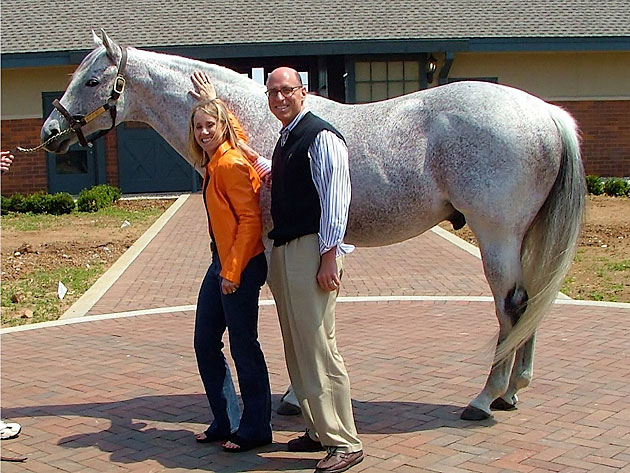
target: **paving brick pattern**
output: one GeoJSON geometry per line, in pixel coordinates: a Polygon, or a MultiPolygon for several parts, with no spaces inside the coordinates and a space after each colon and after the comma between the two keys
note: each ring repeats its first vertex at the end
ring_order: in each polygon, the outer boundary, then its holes
{"type": "MultiPolygon", "coordinates": [[[[533,386],[523,391],[518,411],[495,413],[495,419],[473,424],[459,419],[462,408],[482,389],[491,358],[488,348],[496,329],[491,302],[442,301],[344,303],[337,306],[338,341],[351,377],[353,400],[358,429],[365,446],[366,459],[351,472],[607,472],[630,471],[630,333],[628,308],[556,305],[540,329],[533,386]]],[[[300,418],[273,415],[274,445],[239,455],[223,453],[217,445],[198,445],[191,434],[204,428],[211,419],[192,351],[193,311],[102,320],[2,335],[2,417],[22,423],[23,432],[17,439],[1,442],[2,455],[28,455],[23,464],[1,462],[2,472],[231,472],[312,471],[320,454],[288,453],[284,444],[304,427],[300,418]]],[[[390,249],[358,251],[345,284],[363,280],[365,292],[386,285],[401,294],[408,290],[441,295],[488,294],[479,263],[473,257],[430,236],[417,239],[396,257],[390,249]],[[415,281],[424,278],[445,279],[443,287],[415,281]],[[471,282],[456,273],[464,268],[471,273],[471,282]],[[413,251],[426,258],[404,258],[413,251]],[[416,273],[413,279],[401,266],[416,273]]],[[[171,222],[179,222],[181,234],[160,233],[123,276],[137,287],[126,295],[111,297],[115,284],[99,303],[105,313],[120,311],[120,297],[129,297],[133,307],[156,303],[150,294],[160,287],[160,278],[146,276],[146,272],[158,274],[164,279],[205,270],[205,264],[189,257],[208,243],[205,232],[186,233],[192,220],[179,211],[171,222]]],[[[270,372],[275,406],[288,383],[275,309],[268,305],[260,309],[260,335],[270,372]]],[[[164,288],[166,306],[172,306],[173,291],[164,288]]],[[[196,289],[187,294],[186,304],[193,303],[196,289]]]]}
{"type": "MultiPolygon", "coordinates": [[[[99,301],[89,310],[90,315],[145,309],[195,304],[200,284],[210,263],[208,228],[201,197],[197,194],[190,197],[128,269],[99,301]]],[[[431,231],[411,240],[383,248],[357,248],[345,261],[345,272],[341,296],[414,295],[489,296],[490,291],[484,278],[480,259],[460,250],[431,231]],[[459,258],[455,261],[451,258],[455,252],[459,258]]],[[[266,285],[262,290],[261,299],[273,299],[266,285]]]]}

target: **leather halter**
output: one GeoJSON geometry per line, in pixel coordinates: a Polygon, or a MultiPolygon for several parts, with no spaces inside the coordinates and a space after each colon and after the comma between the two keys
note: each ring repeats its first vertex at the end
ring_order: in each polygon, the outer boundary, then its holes
{"type": "Polygon", "coordinates": [[[76,135],[81,145],[85,147],[92,147],[92,142],[98,138],[105,135],[116,126],[116,117],[117,113],[116,106],[118,100],[124,90],[126,82],[124,76],[127,60],[127,52],[126,48],[121,48],[122,54],[116,77],[113,84],[112,90],[105,104],[86,115],[71,115],[61,104],[58,99],[55,99],[52,104],[68,122],[70,126],[76,135]],[[108,129],[99,131],[88,140],[84,136],[82,128],[108,110],[112,120],[112,126],[108,129]]]}

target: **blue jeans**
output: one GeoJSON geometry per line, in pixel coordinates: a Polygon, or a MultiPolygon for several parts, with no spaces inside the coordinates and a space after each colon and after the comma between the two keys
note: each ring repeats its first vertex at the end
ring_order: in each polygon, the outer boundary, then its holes
{"type": "Polygon", "coordinates": [[[235,293],[225,295],[221,291],[221,265],[217,252],[213,250],[213,259],[201,286],[198,300],[195,325],[194,344],[199,370],[214,419],[206,434],[215,433],[227,436],[236,432],[239,437],[254,442],[271,440],[271,395],[267,367],[258,339],[258,297],[267,275],[267,264],[264,252],[252,258],[242,273],[240,285],[235,293]],[[227,327],[230,349],[237,373],[243,404],[242,416],[230,371],[223,353],[222,337],[227,327]]]}

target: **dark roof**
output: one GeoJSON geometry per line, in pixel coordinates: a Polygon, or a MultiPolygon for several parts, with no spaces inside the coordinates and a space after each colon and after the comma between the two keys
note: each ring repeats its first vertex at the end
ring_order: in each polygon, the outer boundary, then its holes
{"type": "Polygon", "coordinates": [[[221,45],[330,42],[355,42],[379,40],[424,41],[448,41],[475,38],[540,38],[548,40],[572,38],[630,38],[630,0],[499,0],[272,0],[162,0],[158,1],[130,0],[2,0],[1,49],[3,54],[55,51],[79,51],[93,48],[90,30],[105,29],[114,40],[137,47],[158,48],[221,45]]]}

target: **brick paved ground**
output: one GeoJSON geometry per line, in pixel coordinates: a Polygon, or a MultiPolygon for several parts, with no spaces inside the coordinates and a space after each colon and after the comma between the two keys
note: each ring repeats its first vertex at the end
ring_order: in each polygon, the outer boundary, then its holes
{"type": "MultiPolygon", "coordinates": [[[[494,420],[476,423],[459,420],[461,410],[483,386],[490,358],[487,346],[496,329],[491,303],[463,301],[346,302],[338,305],[338,340],[351,377],[357,425],[365,445],[366,459],[353,472],[599,472],[630,471],[630,357],[629,308],[557,305],[540,329],[534,383],[522,393],[519,411],[497,413],[494,420]]],[[[210,418],[192,350],[193,311],[102,320],[2,334],[2,417],[22,423],[24,432],[17,439],[1,442],[3,455],[24,454],[30,458],[23,464],[2,462],[2,472],[168,472],[311,471],[321,454],[286,453],[284,443],[302,429],[301,418],[274,416],[274,445],[240,455],[222,453],[217,445],[196,445],[191,433],[203,429],[210,418]]],[[[406,243],[383,249],[361,249],[348,260],[347,295],[488,295],[479,261],[431,233],[406,243]]],[[[207,247],[205,228],[193,218],[195,199],[189,201],[94,308],[92,313],[193,304],[199,281],[208,262],[196,257],[207,247]],[[177,286],[169,282],[189,278],[177,286]]],[[[288,382],[274,307],[261,307],[260,334],[269,367],[275,405],[288,382]]]]}
{"type": "MultiPolygon", "coordinates": [[[[92,315],[143,309],[195,304],[199,287],[210,262],[207,225],[203,211],[201,196],[197,194],[191,196],[146,249],[138,257],[130,267],[88,313],[92,315]]],[[[341,296],[412,295],[489,296],[490,292],[483,275],[480,261],[475,257],[458,249],[452,244],[430,231],[421,236],[405,242],[384,248],[357,248],[351,257],[346,258],[344,281],[341,296]],[[451,257],[455,253],[459,256],[455,262],[451,257]]],[[[262,299],[272,299],[270,291],[266,286],[261,295],[262,299]]]]}

